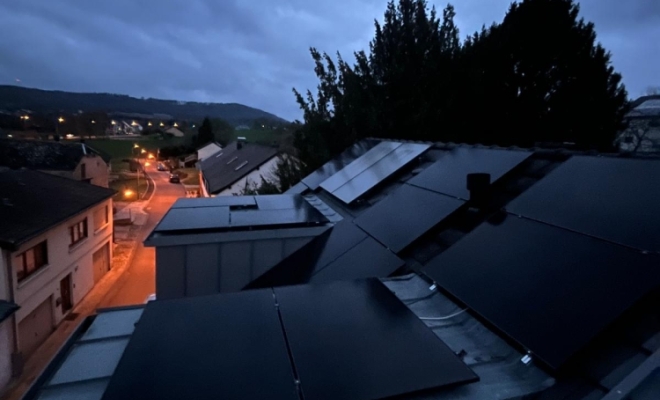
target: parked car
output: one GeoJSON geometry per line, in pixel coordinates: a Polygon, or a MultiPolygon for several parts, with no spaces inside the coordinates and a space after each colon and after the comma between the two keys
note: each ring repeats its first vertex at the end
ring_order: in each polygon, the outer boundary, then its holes
{"type": "Polygon", "coordinates": [[[167,171],[167,167],[162,163],[159,162],[157,166],[157,170],[160,171],[167,171]]]}
{"type": "Polygon", "coordinates": [[[172,183],[180,183],[180,179],[178,174],[174,173],[172,174],[170,174],[169,182],[172,183]]]}

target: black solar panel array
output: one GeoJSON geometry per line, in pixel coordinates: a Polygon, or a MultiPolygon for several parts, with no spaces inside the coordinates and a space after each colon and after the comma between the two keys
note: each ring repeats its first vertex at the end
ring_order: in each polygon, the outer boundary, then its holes
{"type": "Polygon", "coordinates": [[[657,209],[660,202],[660,168],[654,168],[656,164],[641,159],[622,159],[575,156],[564,163],[518,198],[509,204],[507,210],[513,213],[585,234],[639,249],[660,252],[660,214],[657,209]]]}
{"type": "Polygon", "coordinates": [[[299,399],[298,389],[305,399],[373,399],[405,394],[410,392],[470,382],[477,379],[476,375],[400,301],[377,280],[368,280],[248,291],[239,293],[152,302],[148,304],[106,390],[103,400],[135,398],[152,399],[207,399],[230,398],[253,399],[299,399]]]}
{"type": "Polygon", "coordinates": [[[532,152],[491,149],[484,149],[465,147],[459,147],[446,153],[435,163],[408,181],[409,184],[437,192],[464,199],[469,199],[470,194],[467,188],[467,175],[471,173],[488,173],[491,177],[491,183],[495,182],[505,174],[531,156],[532,152]]]}
{"type": "Polygon", "coordinates": [[[644,295],[660,287],[660,255],[647,254],[583,235],[529,220],[510,216],[499,225],[484,224],[427,264],[423,271],[438,284],[549,366],[556,369],[562,367],[572,356],[644,295]]]}
{"type": "Polygon", "coordinates": [[[305,225],[318,225],[328,221],[317,209],[312,206],[299,194],[284,195],[254,196],[218,196],[213,198],[197,199],[179,199],[163,218],[153,232],[209,230],[213,229],[224,230],[229,230],[233,228],[241,228],[264,227],[280,225],[298,226],[305,225]]]}
{"type": "Polygon", "coordinates": [[[451,214],[463,205],[463,201],[410,185],[403,186],[359,216],[355,221],[355,223],[394,252],[399,252],[451,214]]]}
{"type": "Polygon", "coordinates": [[[381,142],[377,140],[362,140],[347,149],[338,156],[334,158],[312,173],[303,179],[302,181],[310,190],[316,190],[319,186],[324,181],[364,154],[379,143],[381,142]]]}
{"type": "Polygon", "coordinates": [[[379,144],[335,174],[320,184],[323,189],[347,204],[353,202],[387,178],[402,168],[431,147],[429,144],[405,143],[384,141],[379,144]]]}

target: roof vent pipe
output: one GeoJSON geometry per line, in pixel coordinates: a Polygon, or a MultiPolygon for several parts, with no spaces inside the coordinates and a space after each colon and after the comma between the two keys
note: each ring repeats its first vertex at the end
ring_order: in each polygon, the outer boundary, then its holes
{"type": "Polygon", "coordinates": [[[244,137],[237,137],[237,149],[241,149],[246,142],[246,138],[244,137]]]}
{"type": "Polygon", "coordinates": [[[478,205],[483,202],[490,186],[490,174],[486,173],[468,173],[467,176],[467,188],[470,192],[470,201],[475,203],[478,205]]]}

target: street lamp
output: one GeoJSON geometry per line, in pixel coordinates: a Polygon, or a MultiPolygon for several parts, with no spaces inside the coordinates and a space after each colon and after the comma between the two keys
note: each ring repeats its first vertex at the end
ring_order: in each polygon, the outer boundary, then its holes
{"type": "Polygon", "coordinates": [[[59,124],[62,124],[65,120],[64,118],[60,116],[57,120],[56,127],[56,135],[59,139],[59,124]]]}
{"type": "Polygon", "coordinates": [[[152,123],[150,122],[148,122],[148,126],[152,126],[152,123]]]}
{"type": "MultiPolygon", "coordinates": [[[[140,196],[139,189],[139,178],[141,165],[139,159],[139,152],[138,155],[136,157],[138,166],[137,169],[137,184],[136,188],[137,196],[137,200],[139,200],[139,194],[140,196]]],[[[140,146],[136,143],[135,143],[132,150],[134,150],[140,148],[140,146]]],[[[144,151],[144,149],[141,150],[144,151]]]]}
{"type": "Polygon", "coordinates": [[[58,120],[59,123],[63,123],[65,121],[63,117],[59,117],[58,120]]]}
{"type": "Polygon", "coordinates": [[[161,121],[159,125],[162,127],[164,126],[164,123],[162,122],[161,121]]]}

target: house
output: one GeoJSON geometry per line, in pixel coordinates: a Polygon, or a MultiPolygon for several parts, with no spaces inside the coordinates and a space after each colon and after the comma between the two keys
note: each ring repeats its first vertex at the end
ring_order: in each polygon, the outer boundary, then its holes
{"type": "Polygon", "coordinates": [[[210,157],[216,154],[222,150],[222,147],[217,143],[213,142],[207,144],[199,149],[198,149],[196,153],[197,156],[196,160],[201,161],[210,157]]]}
{"type": "Polygon", "coordinates": [[[173,127],[168,129],[164,132],[167,134],[169,134],[175,137],[184,137],[184,133],[178,129],[173,127]]]}
{"type": "Polygon", "coordinates": [[[12,168],[24,168],[42,171],[51,174],[91,183],[98,186],[109,187],[109,181],[110,157],[106,154],[96,150],[81,142],[74,143],[66,142],[7,139],[0,139],[0,166],[12,168]]]}
{"type": "Polygon", "coordinates": [[[622,152],[635,153],[660,153],[660,95],[655,95],[651,96],[644,96],[636,100],[632,105],[632,110],[625,116],[625,120],[627,127],[617,140],[619,147],[622,152]]]}
{"type": "Polygon", "coordinates": [[[278,150],[272,147],[254,143],[250,143],[240,139],[229,144],[221,151],[212,156],[202,160],[197,164],[200,171],[200,188],[203,197],[219,196],[240,194],[248,186],[261,184],[262,178],[273,180],[273,172],[277,166],[278,158],[278,150]]]}
{"type": "Polygon", "coordinates": [[[591,154],[565,150],[521,149],[368,139],[357,143],[301,181],[283,196],[233,196],[178,200],[145,241],[157,249],[157,300],[144,306],[106,310],[88,320],[25,398],[69,397],[84,390],[98,398],[198,398],[368,399],[381,398],[482,400],[486,399],[660,399],[660,217],[651,212],[660,200],[660,158],[591,154]]]}
{"type": "Polygon", "coordinates": [[[0,174],[0,302],[4,321],[0,322],[0,379],[0,389],[7,384],[9,371],[19,375],[23,359],[27,359],[83,298],[111,267],[113,222],[112,217],[112,202],[113,190],[42,172],[24,169],[12,170],[4,168],[0,174]]]}

